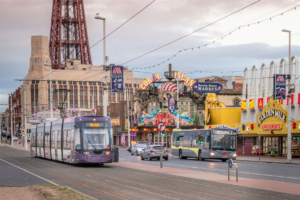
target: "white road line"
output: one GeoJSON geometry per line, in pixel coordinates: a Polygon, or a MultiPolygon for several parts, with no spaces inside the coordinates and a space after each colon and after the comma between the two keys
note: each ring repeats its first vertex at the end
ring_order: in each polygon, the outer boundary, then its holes
{"type": "Polygon", "coordinates": [[[50,183],[57,186],[59,185],[47,179],[35,174],[20,167],[13,164],[2,159],[0,159],[2,161],[13,166],[26,172],[41,179],[50,183]]]}

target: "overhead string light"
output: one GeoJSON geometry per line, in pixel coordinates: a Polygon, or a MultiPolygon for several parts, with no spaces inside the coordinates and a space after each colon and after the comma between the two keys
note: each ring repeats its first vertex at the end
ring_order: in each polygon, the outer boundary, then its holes
{"type": "MultiPolygon", "coordinates": [[[[240,26],[232,31],[226,34],[211,42],[206,43],[202,45],[198,46],[198,49],[200,49],[200,47],[207,47],[207,45],[212,44],[214,44],[216,40],[217,41],[222,39],[222,40],[227,36],[232,35],[230,34],[239,30],[244,27],[250,27],[252,25],[256,25],[271,19],[279,16],[283,16],[284,13],[291,11],[294,9],[296,10],[296,8],[300,6],[300,5],[297,5],[297,6],[285,11],[281,13],[265,19],[258,21],[245,25],[240,26]]],[[[164,64],[164,62],[166,62],[175,57],[179,54],[188,51],[193,51],[193,49],[197,50],[197,47],[193,47],[191,48],[186,48],[179,51],[177,53],[163,61],[155,65],[153,65],[153,68],[159,66],[161,65],[159,64],[164,64]]],[[[150,70],[150,67],[142,67],[144,68],[140,68],[141,69],[145,69],[149,68],[150,70]]],[[[139,68],[132,68],[132,70],[135,69],[139,69],[139,68]]]]}

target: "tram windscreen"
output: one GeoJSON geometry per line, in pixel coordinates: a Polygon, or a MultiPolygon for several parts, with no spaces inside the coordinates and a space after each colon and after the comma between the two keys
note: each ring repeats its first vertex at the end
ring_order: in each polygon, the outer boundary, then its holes
{"type": "Polygon", "coordinates": [[[86,128],[88,129],[83,129],[83,137],[84,149],[87,150],[108,149],[107,148],[108,145],[109,147],[110,138],[109,129],[107,128],[86,128]]]}
{"type": "Polygon", "coordinates": [[[211,146],[213,150],[231,150],[235,151],[236,149],[236,134],[234,131],[218,130],[214,130],[211,141],[211,146]]]}

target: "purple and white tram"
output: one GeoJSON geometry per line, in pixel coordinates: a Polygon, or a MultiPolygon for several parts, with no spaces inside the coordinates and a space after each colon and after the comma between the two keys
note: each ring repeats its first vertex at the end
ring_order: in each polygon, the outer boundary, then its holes
{"type": "Polygon", "coordinates": [[[31,131],[31,156],[38,157],[70,163],[110,163],[114,161],[115,149],[113,145],[113,141],[111,121],[109,117],[99,116],[80,116],[78,117],[74,117],[62,119],[51,122],[47,122],[32,126],[31,131]]]}

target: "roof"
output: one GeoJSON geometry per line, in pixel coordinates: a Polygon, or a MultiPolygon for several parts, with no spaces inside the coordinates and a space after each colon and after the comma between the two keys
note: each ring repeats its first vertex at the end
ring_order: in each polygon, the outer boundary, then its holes
{"type": "Polygon", "coordinates": [[[232,89],[222,89],[221,92],[218,93],[218,95],[242,95],[242,93],[238,91],[236,91],[232,89]]]}

